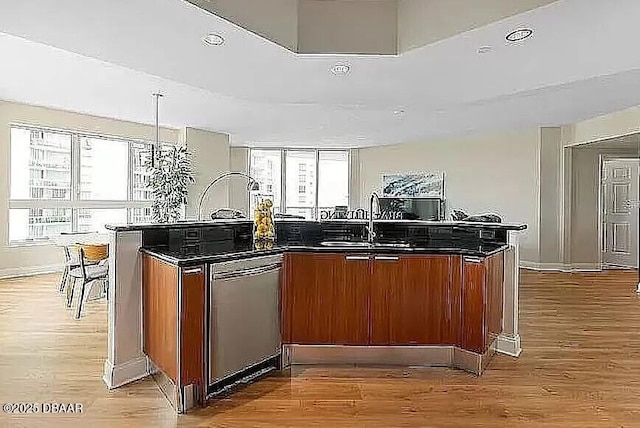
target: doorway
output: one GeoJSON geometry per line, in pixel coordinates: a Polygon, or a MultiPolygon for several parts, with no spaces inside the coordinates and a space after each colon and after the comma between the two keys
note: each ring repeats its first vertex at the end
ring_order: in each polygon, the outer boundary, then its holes
{"type": "Polygon", "coordinates": [[[601,251],[602,265],[604,269],[627,268],[638,268],[638,222],[639,218],[638,211],[640,161],[636,158],[604,158],[602,162],[600,194],[601,206],[601,251]]]}

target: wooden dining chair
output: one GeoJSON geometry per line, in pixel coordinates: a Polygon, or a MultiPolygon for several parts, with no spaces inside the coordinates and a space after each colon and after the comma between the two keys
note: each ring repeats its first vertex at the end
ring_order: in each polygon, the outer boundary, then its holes
{"type": "Polygon", "coordinates": [[[71,290],[68,294],[67,307],[71,307],[75,289],[75,285],[78,279],[82,281],[80,294],[77,305],[77,310],[75,315],[75,319],[79,319],[81,314],[82,308],[85,299],[86,285],[99,280],[106,281],[108,277],[108,264],[97,264],[89,265],[85,260],[85,255],[83,247],[79,247],[79,258],[80,266],[70,271],[69,275],[72,279],[71,290]]]}
{"type": "Polygon", "coordinates": [[[81,266],[78,258],[73,256],[68,245],[64,245],[63,248],[65,260],[64,265],[63,272],[60,280],[59,287],[59,292],[61,293],[65,291],[67,284],[69,280],[69,275],[70,271],[81,266]]]}

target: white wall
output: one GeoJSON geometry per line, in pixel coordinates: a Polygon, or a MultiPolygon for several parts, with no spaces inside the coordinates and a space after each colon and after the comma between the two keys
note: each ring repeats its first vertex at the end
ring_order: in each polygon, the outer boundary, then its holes
{"type": "Polygon", "coordinates": [[[359,155],[361,207],[367,207],[370,192],[381,190],[382,173],[433,171],[445,171],[447,209],[458,208],[470,213],[494,212],[502,216],[505,222],[520,222],[528,224],[528,230],[524,232],[521,242],[521,257],[522,261],[537,262],[539,251],[538,229],[539,221],[539,129],[517,132],[509,132],[479,137],[434,141],[360,149],[359,155]]]}

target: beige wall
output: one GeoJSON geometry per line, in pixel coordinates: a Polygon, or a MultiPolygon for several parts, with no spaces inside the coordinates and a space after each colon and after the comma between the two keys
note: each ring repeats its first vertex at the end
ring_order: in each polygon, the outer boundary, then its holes
{"type": "MultiPolygon", "coordinates": [[[[229,182],[229,207],[244,212],[248,217],[249,195],[247,191],[247,181],[244,179],[236,179],[229,182]]],[[[230,171],[246,173],[247,175],[249,172],[249,149],[245,147],[232,147],[230,150],[230,171]]]]}
{"type": "Polygon", "coordinates": [[[563,224],[564,220],[563,203],[563,174],[562,131],[560,127],[545,127],[540,129],[540,192],[539,258],[541,264],[548,263],[559,264],[563,263],[563,224]]]}
{"type": "Polygon", "coordinates": [[[446,175],[446,194],[448,210],[458,208],[470,213],[494,212],[502,216],[506,222],[520,222],[528,224],[528,230],[523,234],[521,244],[521,260],[538,263],[539,253],[539,131],[534,129],[520,132],[507,132],[479,137],[434,141],[360,149],[359,154],[361,206],[366,208],[368,195],[373,191],[380,191],[383,173],[400,172],[443,171],[446,175]]]}
{"type": "Polygon", "coordinates": [[[627,157],[638,158],[637,150],[621,149],[599,149],[586,146],[571,149],[571,178],[573,190],[572,194],[571,217],[569,233],[570,250],[569,259],[571,264],[576,266],[593,267],[598,267],[600,262],[600,237],[599,233],[600,209],[599,201],[600,195],[600,175],[601,165],[600,160],[601,156],[618,157],[623,158],[627,157]]]}
{"type": "MultiPolygon", "coordinates": [[[[192,128],[184,128],[181,133],[181,141],[186,143],[187,149],[191,153],[194,169],[195,183],[189,186],[189,194],[186,209],[186,218],[198,218],[197,205],[200,197],[205,188],[218,176],[223,173],[229,171],[230,158],[229,135],[192,128]]],[[[205,196],[201,210],[203,219],[209,219],[212,211],[216,209],[229,207],[229,186],[228,179],[224,179],[210,188],[205,196]]]]}
{"type": "Polygon", "coordinates": [[[599,193],[600,155],[638,158],[638,151],[634,149],[596,149],[586,145],[575,145],[613,138],[640,131],[640,106],[626,109],[562,127],[562,139],[565,163],[564,183],[565,195],[564,205],[565,263],[580,267],[599,267],[600,253],[600,239],[598,227],[599,217],[599,207],[598,203],[599,193]]]}
{"type": "MultiPolygon", "coordinates": [[[[51,245],[13,246],[8,246],[8,234],[10,158],[10,124],[13,123],[93,133],[126,138],[152,140],[155,136],[153,127],[135,123],[127,122],[22,104],[0,101],[0,277],[5,276],[57,268],[62,260],[61,252],[51,245]]],[[[161,140],[169,142],[178,142],[178,131],[173,129],[161,129],[161,140]]]]}
{"type": "Polygon", "coordinates": [[[563,143],[566,145],[596,141],[633,133],[640,131],[640,106],[638,106],[580,122],[563,128],[563,143]]]}

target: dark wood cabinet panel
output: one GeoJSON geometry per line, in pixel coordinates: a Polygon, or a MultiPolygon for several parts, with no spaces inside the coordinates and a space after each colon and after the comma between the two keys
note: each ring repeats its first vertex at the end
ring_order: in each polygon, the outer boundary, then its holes
{"type": "Polygon", "coordinates": [[[486,287],[486,267],[484,262],[481,258],[476,261],[468,261],[472,258],[464,258],[462,293],[462,312],[461,347],[468,350],[479,353],[483,353],[484,349],[486,332],[485,315],[486,287]]]}
{"type": "Polygon", "coordinates": [[[448,344],[455,340],[453,325],[454,319],[452,307],[459,299],[453,292],[452,287],[451,265],[452,261],[450,256],[378,256],[373,258],[371,300],[371,344],[380,345],[432,345],[448,344]]]}
{"type": "Polygon", "coordinates": [[[448,307],[450,323],[447,336],[445,338],[445,343],[449,345],[456,345],[460,344],[462,320],[462,296],[463,274],[463,265],[462,256],[457,255],[449,257],[450,277],[450,284],[448,297],[449,303],[448,307]]]}
{"type": "Polygon", "coordinates": [[[309,344],[338,344],[363,345],[368,343],[369,271],[368,260],[347,260],[344,254],[291,253],[287,255],[285,262],[285,277],[281,305],[285,309],[282,317],[283,325],[283,339],[284,343],[309,344]]]}
{"type": "Polygon", "coordinates": [[[143,303],[143,350],[157,367],[161,370],[177,384],[178,380],[177,351],[178,284],[178,268],[147,255],[143,255],[143,279],[142,283],[143,303]]]}
{"type": "Polygon", "coordinates": [[[487,300],[485,306],[485,316],[487,327],[485,342],[487,347],[496,339],[503,329],[503,295],[504,273],[504,253],[499,253],[487,259],[487,300]]]}
{"type": "Polygon", "coordinates": [[[401,320],[395,309],[401,305],[401,297],[400,288],[403,278],[403,267],[399,260],[399,257],[390,256],[386,258],[378,257],[372,261],[371,276],[370,301],[370,345],[388,345],[392,343],[392,331],[397,331],[401,320]]]}
{"type": "Polygon", "coordinates": [[[333,286],[333,297],[332,302],[333,308],[331,325],[332,335],[332,343],[347,345],[367,345],[369,341],[369,307],[370,263],[366,256],[354,256],[336,255],[335,262],[340,268],[336,269],[333,286]]]}
{"type": "Polygon", "coordinates": [[[204,387],[205,380],[204,369],[204,342],[206,293],[205,266],[182,269],[182,295],[181,328],[180,348],[181,352],[181,386],[195,384],[204,387]]]}
{"type": "Polygon", "coordinates": [[[502,253],[488,258],[472,258],[455,255],[389,255],[349,256],[338,254],[291,253],[286,255],[282,293],[282,334],[284,343],[309,344],[366,345],[453,345],[482,354],[502,330],[502,295],[504,263],[502,253]]]}
{"type": "Polygon", "coordinates": [[[502,331],[504,268],[504,253],[499,253],[476,262],[472,262],[465,260],[464,265],[462,292],[462,326],[460,344],[462,348],[479,353],[484,353],[502,331]]]}
{"type": "Polygon", "coordinates": [[[287,287],[290,294],[289,305],[291,313],[290,317],[291,343],[302,344],[331,344],[331,324],[332,312],[331,301],[333,297],[333,283],[335,275],[335,257],[325,254],[294,254],[289,256],[290,265],[288,283],[287,287]]]}

